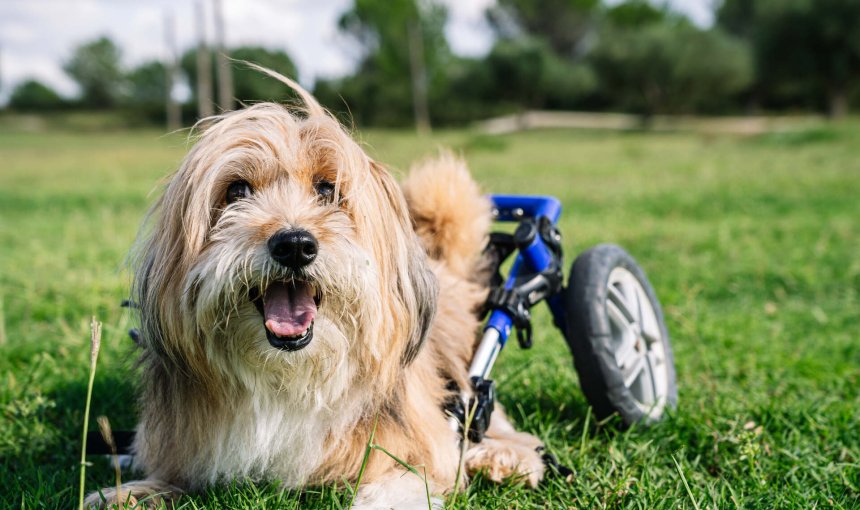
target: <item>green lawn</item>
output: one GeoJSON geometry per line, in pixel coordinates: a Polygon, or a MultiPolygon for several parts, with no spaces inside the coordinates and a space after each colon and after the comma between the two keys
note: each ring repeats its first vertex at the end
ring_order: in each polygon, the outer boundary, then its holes
{"type": "MultiPolygon", "coordinates": [[[[477,481],[452,506],[462,508],[860,508],[860,174],[860,124],[850,123],[745,139],[668,134],[547,131],[492,138],[465,132],[444,132],[423,140],[401,132],[368,132],[363,135],[371,153],[398,169],[445,144],[463,152],[488,192],[556,194],[566,206],[561,225],[568,261],[594,243],[614,242],[625,246],[646,270],[663,303],[676,355],[679,391],[678,409],[658,426],[623,431],[590,420],[565,344],[542,309],[537,316],[535,348],[523,352],[512,342],[496,367],[500,398],[520,427],[542,437],[560,460],[576,471],[572,481],[554,480],[538,491],[477,481]]],[[[125,333],[135,320],[117,306],[128,292],[129,276],[122,263],[160,178],[176,167],[186,149],[185,139],[147,131],[108,133],[24,132],[5,124],[0,132],[0,508],[70,508],[76,503],[80,437],[87,376],[90,315],[104,321],[103,347],[95,385],[92,417],[107,414],[116,430],[135,426],[133,351],[125,333]]],[[[330,488],[283,493],[274,486],[240,486],[182,500],[185,508],[337,508],[347,496],[330,488]]],[[[113,484],[112,470],[106,461],[95,458],[86,478],[88,490],[113,484]]]]}

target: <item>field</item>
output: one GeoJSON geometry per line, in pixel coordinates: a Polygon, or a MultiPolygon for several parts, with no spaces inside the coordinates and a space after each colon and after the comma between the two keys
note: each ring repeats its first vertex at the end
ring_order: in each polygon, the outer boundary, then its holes
{"type": "MultiPolygon", "coordinates": [[[[521,428],[539,435],[575,475],[570,481],[554,479],[535,492],[512,483],[498,487],[479,479],[450,505],[455,508],[860,508],[860,182],[860,125],[851,122],[747,138],[643,133],[548,131],[489,137],[465,131],[444,132],[422,139],[405,132],[364,132],[369,152],[398,169],[445,144],[465,154],[479,180],[489,192],[556,194],[566,206],[561,225],[568,262],[593,243],[612,242],[625,246],[646,270],[663,303],[675,351],[679,391],[679,407],[661,424],[618,432],[612,423],[594,423],[578,384],[566,346],[542,308],[537,317],[535,348],[523,352],[512,342],[496,369],[501,401],[521,428]]],[[[93,417],[107,414],[116,430],[135,425],[133,350],[125,332],[136,320],[118,306],[129,290],[124,258],[161,178],[176,167],[187,147],[184,136],[165,136],[153,131],[89,132],[69,129],[28,132],[6,123],[0,131],[0,508],[69,508],[76,504],[80,441],[88,369],[90,316],[104,322],[102,349],[93,397],[93,417]]],[[[332,488],[283,491],[271,485],[224,487],[181,500],[180,508],[339,508],[349,496],[332,488]]],[[[87,490],[112,485],[114,473],[105,459],[94,459],[87,473],[87,490]]]]}

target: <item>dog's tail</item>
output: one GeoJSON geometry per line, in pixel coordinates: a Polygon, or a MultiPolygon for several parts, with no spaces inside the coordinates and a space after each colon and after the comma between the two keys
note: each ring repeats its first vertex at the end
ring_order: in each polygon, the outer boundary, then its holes
{"type": "Polygon", "coordinates": [[[491,202],[481,193],[477,184],[471,176],[464,160],[444,150],[438,156],[414,165],[402,186],[416,230],[429,256],[444,263],[456,274],[464,278],[475,280],[481,270],[481,255],[487,242],[491,219],[491,202]]]}

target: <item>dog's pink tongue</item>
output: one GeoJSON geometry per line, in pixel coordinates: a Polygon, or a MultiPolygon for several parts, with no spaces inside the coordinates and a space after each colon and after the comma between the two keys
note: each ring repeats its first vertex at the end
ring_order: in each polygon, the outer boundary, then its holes
{"type": "Polygon", "coordinates": [[[263,298],[264,308],[265,327],[273,333],[281,337],[288,336],[297,336],[303,334],[314,320],[317,310],[312,288],[308,284],[300,282],[295,284],[279,283],[273,283],[269,285],[263,298]]]}

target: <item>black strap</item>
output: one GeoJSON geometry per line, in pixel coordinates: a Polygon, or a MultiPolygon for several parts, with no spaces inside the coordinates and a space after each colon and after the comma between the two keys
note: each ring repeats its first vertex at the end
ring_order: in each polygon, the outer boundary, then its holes
{"type": "Polygon", "coordinates": [[[528,296],[523,296],[515,285],[514,289],[507,289],[503,287],[498,287],[490,290],[486,303],[487,310],[501,310],[506,312],[510,316],[517,331],[518,342],[522,348],[530,348],[532,345],[532,335],[531,318],[529,309],[533,304],[529,303],[528,296]]]}
{"type": "Polygon", "coordinates": [[[468,430],[463,430],[468,419],[467,410],[462,398],[460,388],[454,380],[450,380],[447,387],[450,392],[449,396],[444,405],[445,412],[454,417],[459,426],[459,432],[473,443],[481,442],[489,426],[495,402],[495,389],[494,382],[477,377],[472,377],[472,383],[474,396],[470,399],[468,411],[472,416],[468,430]]]}
{"type": "Polygon", "coordinates": [[[550,476],[555,477],[559,477],[569,482],[575,474],[571,468],[559,463],[558,459],[552,453],[546,452],[544,447],[541,446],[536,449],[537,452],[542,454],[541,458],[546,468],[544,480],[547,480],[550,476]]]}

